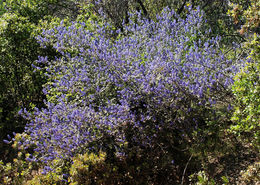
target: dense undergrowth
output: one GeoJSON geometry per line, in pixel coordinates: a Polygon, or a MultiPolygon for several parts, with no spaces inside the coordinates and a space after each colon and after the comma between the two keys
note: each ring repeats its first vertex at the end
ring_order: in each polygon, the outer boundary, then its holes
{"type": "MultiPolygon", "coordinates": [[[[12,146],[11,163],[0,162],[0,182],[4,184],[253,184],[259,182],[259,119],[260,115],[259,54],[259,37],[255,25],[260,23],[255,21],[253,26],[247,26],[248,34],[251,27],[255,35],[246,37],[247,42],[226,44],[228,38],[217,35],[215,30],[211,32],[211,25],[207,23],[206,16],[203,10],[190,4],[178,10],[165,8],[159,13],[149,14],[143,10],[124,13],[120,19],[111,16],[103,7],[110,7],[101,1],[96,4],[81,4],[72,21],[62,16],[58,17],[47,8],[41,10],[47,14],[44,19],[36,18],[31,23],[27,17],[18,19],[9,12],[1,15],[1,19],[9,26],[9,20],[27,22],[29,26],[24,38],[37,47],[36,51],[26,48],[35,55],[26,60],[32,69],[25,69],[27,65],[21,63],[19,69],[29,73],[21,73],[14,70],[13,74],[25,75],[18,86],[26,89],[26,82],[41,89],[43,94],[36,94],[35,96],[43,96],[41,100],[29,103],[34,98],[35,91],[27,92],[28,96],[19,113],[21,120],[26,123],[23,131],[12,136],[8,135],[4,142],[12,146]],[[98,7],[100,11],[94,11],[98,7]]],[[[0,34],[2,40],[14,36],[5,34],[14,28],[2,27],[0,34]]],[[[252,2],[251,6],[245,11],[245,15],[254,15],[256,5],[252,2]]],[[[7,51],[11,57],[23,50],[19,47],[15,52],[11,49],[7,51]]],[[[58,6],[62,1],[50,1],[52,7],[58,6]]],[[[13,7],[12,13],[18,15],[22,12],[13,7]]],[[[33,9],[35,5],[25,3],[25,7],[33,9]]],[[[27,29],[23,24],[17,24],[17,28],[27,29]]],[[[237,9],[230,13],[236,18],[237,9]]],[[[7,43],[1,49],[6,52],[7,43]]],[[[3,73],[8,66],[2,65],[3,73]]],[[[4,93],[0,100],[5,103],[4,93]]],[[[23,97],[16,101],[19,106],[23,97]]],[[[17,92],[24,92],[19,87],[17,92]]],[[[16,61],[11,58],[9,62],[16,61]]],[[[69,0],[66,5],[71,5],[69,0]]],[[[142,9],[145,4],[140,4],[142,9]]]]}

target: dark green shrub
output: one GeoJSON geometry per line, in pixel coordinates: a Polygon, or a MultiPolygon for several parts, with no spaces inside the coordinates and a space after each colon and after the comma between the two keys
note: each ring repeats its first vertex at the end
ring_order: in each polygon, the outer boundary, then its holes
{"type": "MultiPolygon", "coordinates": [[[[15,132],[22,132],[25,122],[16,114],[22,107],[28,109],[32,106],[42,106],[42,101],[44,97],[41,91],[41,86],[44,82],[44,76],[42,76],[38,73],[34,73],[33,70],[32,64],[38,57],[38,53],[45,53],[39,47],[39,45],[33,37],[32,34],[36,27],[36,25],[31,23],[27,17],[23,17],[16,14],[8,13],[4,13],[0,18],[1,25],[0,30],[0,106],[0,141],[1,139],[0,148],[2,147],[2,141],[8,133],[15,132]]],[[[0,150],[3,152],[4,148],[0,150]]]]}

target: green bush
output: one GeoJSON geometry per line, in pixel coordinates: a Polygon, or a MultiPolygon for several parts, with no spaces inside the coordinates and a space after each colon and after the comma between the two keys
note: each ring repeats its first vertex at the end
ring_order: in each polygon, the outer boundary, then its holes
{"type": "MultiPolygon", "coordinates": [[[[80,184],[93,184],[91,183],[99,184],[103,184],[103,183],[107,184],[108,179],[109,181],[108,176],[111,175],[109,170],[108,165],[105,164],[105,153],[101,153],[97,155],[96,155],[92,153],[91,154],[85,153],[87,154],[79,155],[73,159],[73,163],[70,169],[70,180],[71,184],[75,185],[80,184]]],[[[113,181],[111,178],[110,180],[113,181]]]]}
{"type": "Polygon", "coordinates": [[[152,167],[147,164],[143,161],[136,159],[136,163],[132,163],[134,159],[129,158],[115,157],[112,161],[107,154],[103,152],[99,152],[98,154],[90,153],[80,154],[73,158],[72,164],[70,168],[70,173],[68,178],[68,182],[72,185],[77,185],[100,184],[104,185],[117,184],[150,184],[149,177],[153,175],[152,173],[147,173],[152,167]]]}
{"type": "Polygon", "coordinates": [[[248,63],[246,67],[235,77],[235,82],[233,86],[233,92],[236,98],[236,104],[234,113],[232,119],[234,123],[231,127],[231,130],[243,138],[247,138],[248,142],[255,145],[259,147],[260,140],[260,81],[259,77],[260,71],[260,62],[255,62],[253,63],[248,63]]]}
{"type": "Polygon", "coordinates": [[[32,105],[42,106],[43,95],[41,92],[41,86],[44,82],[44,76],[42,76],[38,73],[34,73],[33,70],[32,64],[38,57],[39,53],[43,52],[43,51],[32,35],[33,31],[36,27],[27,17],[23,17],[13,13],[5,13],[0,18],[1,27],[0,28],[0,73],[0,138],[1,142],[0,144],[1,152],[4,152],[2,141],[8,133],[15,132],[22,132],[25,123],[16,113],[23,107],[29,109],[32,105]]]}

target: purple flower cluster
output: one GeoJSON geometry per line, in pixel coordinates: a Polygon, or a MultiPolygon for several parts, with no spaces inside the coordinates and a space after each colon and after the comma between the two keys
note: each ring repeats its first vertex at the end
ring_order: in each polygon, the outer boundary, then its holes
{"type": "Polygon", "coordinates": [[[142,145],[149,145],[160,129],[166,126],[184,132],[187,128],[190,132],[198,123],[196,118],[203,107],[210,106],[221,100],[228,91],[230,86],[233,82],[232,78],[237,69],[233,61],[226,59],[219,46],[220,37],[208,38],[206,34],[210,31],[204,28],[203,14],[197,7],[197,10],[190,10],[186,18],[181,18],[173,11],[166,9],[157,17],[156,21],[143,19],[140,14],[130,15],[130,23],[124,26],[124,32],[117,31],[117,38],[108,37],[114,32],[109,30],[109,24],[97,25],[95,33],[84,29],[85,24],[76,22],[67,27],[62,23],[54,29],[45,31],[38,39],[43,46],[50,44],[62,55],[51,62],[45,57],[39,57],[38,63],[47,63],[46,72],[49,80],[45,87],[44,92],[48,96],[47,109],[37,110],[28,116],[30,120],[25,131],[32,137],[26,142],[37,144],[35,151],[39,152],[40,160],[47,163],[56,158],[68,158],[83,150],[89,150],[92,143],[100,143],[97,147],[104,148],[107,143],[98,141],[108,137],[113,139],[114,146],[118,152],[124,152],[122,146],[131,140],[142,145]],[[130,124],[138,132],[130,136],[126,131],[130,124]]]}

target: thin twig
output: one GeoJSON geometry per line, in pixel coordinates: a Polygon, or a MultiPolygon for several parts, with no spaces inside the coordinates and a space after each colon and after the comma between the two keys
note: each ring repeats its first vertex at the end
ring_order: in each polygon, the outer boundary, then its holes
{"type": "Polygon", "coordinates": [[[191,155],[187,163],[186,164],[185,168],[183,172],[181,185],[183,185],[184,181],[184,177],[189,163],[193,156],[194,155],[191,155]]]}

